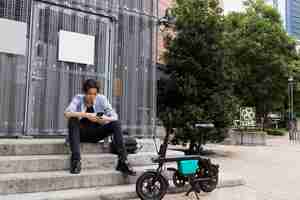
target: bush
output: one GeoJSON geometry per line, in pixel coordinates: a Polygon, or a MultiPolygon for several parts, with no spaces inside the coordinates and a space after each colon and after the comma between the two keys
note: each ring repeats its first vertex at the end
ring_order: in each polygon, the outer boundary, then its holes
{"type": "Polygon", "coordinates": [[[233,130],[243,131],[252,132],[258,132],[262,130],[261,128],[255,127],[250,127],[246,128],[240,127],[242,128],[234,128],[233,130]]]}
{"type": "Polygon", "coordinates": [[[286,134],[286,130],[284,129],[266,129],[265,132],[267,132],[268,135],[279,136],[284,136],[286,134]]]}

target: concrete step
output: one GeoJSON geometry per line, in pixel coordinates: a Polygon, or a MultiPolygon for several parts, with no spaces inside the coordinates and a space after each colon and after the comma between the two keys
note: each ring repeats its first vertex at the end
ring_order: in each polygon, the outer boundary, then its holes
{"type": "MultiPolygon", "coordinates": [[[[135,184],[130,184],[128,185],[121,185],[110,187],[96,187],[79,189],[63,190],[43,192],[20,194],[4,195],[0,195],[0,200],[61,200],[119,200],[123,200],[137,198],[135,190],[135,184]]],[[[220,179],[219,183],[218,188],[230,187],[234,187],[244,185],[245,181],[240,177],[228,173],[220,174],[220,179]]],[[[178,188],[174,187],[170,181],[170,185],[168,193],[179,193],[186,192],[189,187],[189,184],[182,188],[178,188]]]]}
{"type": "MultiPolygon", "coordinates": [[[[31,155],[29,156],[0,156],[0,174],[7,173],[37,172],[48,171],[54,171],[65,170],[69,169],[70,165],[70,155],[31,155]]],[[[117,161],[117,155],[106,153],[100,154],[82,154],[82,169],[111,169],[115,168],[117,161]]],[[[153,165],[151,158],[157,157],[156,153],[145,152],[141,152],[136,154],[129,154],[128,158],[132,166],[142,166],[153,165]]],[[[177,152],[170,151],[167,155],[177,155],[177,152]]]]}
{"type": "MultiPolygon", "coordinates": [[[[102,186],[109,186],[122,185],[126,184],[135,183],[136,179],[139,175],[145,171],[150,170],[156,169],[158,165],[151,165],[147,166],[142,166],[134,167],[135,171],[137,172],[137,176],[134,177],[130,176],[125,176],[119,172],[115,170],[115,167],[111,169],[101,170],[97,169],[89,170],[82,170],[80,174],[76,175],[70,174],[68,170],[62,171],[33,172],[23,173],[8,173],[0,174],[0,195],[3,194],[26,193],[31,192],[39,192],[55,190],[59,190],[80,188],[84,188],[102,186]]],[[[165,171],[165,176],[171,178],[173,173],[165,171]]],[[[171,163],[166,165],[166,167],[176,167],[176,163],[171,163]]]]}
{"type": "MultiPolygon", "coordinates": [[[[70,155],[58,155],[40,155],[18,156],[0,156],[0,174],[9,173],[37,172],[55,171],[64,170],[68,170],[70,166],[70,155]]],[[[117,161],[117,155],[108,153],[103,153],[99,154],[82,154],[82,169],[96,169],[100,170],[111,169],[115,168],[117,161]]],[[[157,158],[157,153],[149,152],[141,152],[134,154],[129,154],[128,158],[132,166],[144,166],[153,165],[152,158],[157,158]]],[[[181,156],[184,154],[181,152],[169,150],[167,153],[167,157],[174,156],[181,156]]]]}
{"type": "MultiPolygon", "coordinates": [[[[0,139],[0,156],[12,156],[35,155],[41,155],[62,154],[70,154],[69,146],[65,144],[65,139],[0,139]]],[[[108,146],[103,143],[91,144],[93,143],[81,143],[81,153],[89,153],[93,154],[102,153],[108,153],[109,151],[108,146]]]]}
{"type": "MultiPolygon", "coordinates": [[[[109,170],[83,170],[80,175],[75,175],[71,174],[67,171],[41,172],[23,173],[1,174],[0,177],[0,194],[26,193],[31,192],[43,192],[48,191],[80,188],[84,188],[102,186],[124,185],[125,184],[135,183],[136,177],[125,177],[119,172],[113,169],[109,170]]],[[[153,165],[148,167],[135,167],[135,170],[140,174],[147,169],[154,169],[153,165]]]]}
{"type": "MultiPolygon", "coordinates": [[[[64,139],[0,139],[0,156],[12,156],[35,155],[41,155],[62,154],[69,154],[69,146],[66,144],[64,139]]],[[[84,153],[94,154],[105,153],[109,153],[109,143],[100,142],[95,144],[91,143],[81,143],[81,152],[84,153]]],[[[155,152],[155,147],[152,139],[139,139],[138,141],[139,145],[142,145],[143,147],[140,152],[155,152]]],[[[158,145],[160,144],[158,141],[158,145]]]]}

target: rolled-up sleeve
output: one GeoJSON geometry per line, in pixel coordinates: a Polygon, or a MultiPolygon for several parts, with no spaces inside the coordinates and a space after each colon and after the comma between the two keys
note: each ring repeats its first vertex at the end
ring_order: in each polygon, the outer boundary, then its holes
{"type": "Polygon", "coordinates": [[[118,120],[118,115],[112,107],[108,100],[105,96],[103,96],[104,112],[105,115],[114,119],[114,120],[118,120]]]}
{"type": "Polygon", "coordinates": [[[80,99],[78,95],[77,95],[74,97],[73,98],[71,102],[67,107],[65,110],[65,112],[77,112],[77,108],[79,103],[80,103],[80,99]]]}

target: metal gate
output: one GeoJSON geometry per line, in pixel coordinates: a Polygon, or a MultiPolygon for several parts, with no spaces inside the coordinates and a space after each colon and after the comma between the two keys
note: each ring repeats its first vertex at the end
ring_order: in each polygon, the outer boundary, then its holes
{"type": "MultiPolygon", "coordinates": [[[[27,70],[26,61],[26,56],[0,52],[0,136],[14,135],[19,134],[23,132],[24,124],[24,119],[26,91],[26,74],[27,70]]],[[[0,18],[5,19],[13,20],[17,22],[23,23],[27,23],[28,19],[29,7],[29,2],[22,0],[17,1],[11,0],[0,0],[0,18]]],[[[1,27],[1,32],[3,27],[1,27]]]]}
{"type": "MultiPolygon", "coordinates": [[[[27,28],[27,34],[22,33],[22,41],[27,40],[26,55],[18,55],[0,52],[0,136],[12,136],[25,134],[30,135],[60,135],[66,132],[66,122],[63,116],[63,111],[73,96],[81,91],[81,81],[89,77],[97,78],[102,84],[102,93],[108,96],[113,106],[116,110],[125,129],[132,135],[143,137],[151,137],[155,130],[156,110],[156,59],[157,29],[156,22],[158,7],[158,0],[0,0],[0,22],[9,18],[11,24],[22,22],[27,28]],[[95,55],[93,65],[81,64],[77,62],[63,62],[58,59],[60,30],[78,34],[92,36],[95,40],[95,55]]],[[[2,37],[11,41],[6,34],[2,37]]]]}
{"type": "Polygon", "coordinates": [[[110,19],[101,17],[87,13],[36,1],[33,6],[32,12],[31,31],[31,51],[29,87],[29,92],[27,116],[27,123],[28,127],[26,129],[30,135],[56,135],[66,132],[66,122],[64,119],[63,112],[66,106],[74,95],[81,92],[81,85],[83,81],[88,78],[98,79],[101,84],[101,92],[108,96],[109,86],[109,73],[110,33],[110,19]],[[58,61],[59,36],[58,33],[61,30],[95,36],[95,52],[94,65],[82,64],[68,62],[58,61]]]}

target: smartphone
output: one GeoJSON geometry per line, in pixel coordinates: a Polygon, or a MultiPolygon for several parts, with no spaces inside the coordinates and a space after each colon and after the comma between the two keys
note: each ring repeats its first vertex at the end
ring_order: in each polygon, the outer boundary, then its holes
{"type": "Polygon", "coordinates": [[[98,112],[96,115],[96,116],[101,118],[104,114],[103,112],[98,112]]]}

